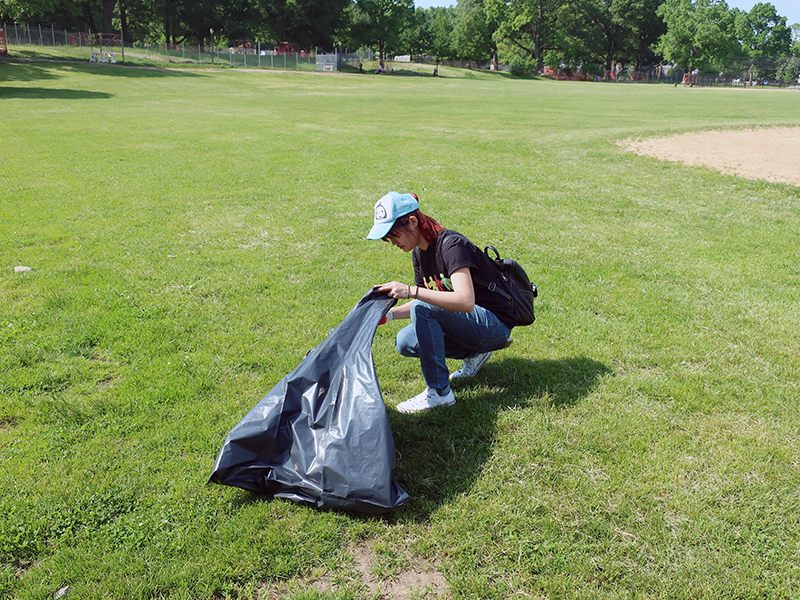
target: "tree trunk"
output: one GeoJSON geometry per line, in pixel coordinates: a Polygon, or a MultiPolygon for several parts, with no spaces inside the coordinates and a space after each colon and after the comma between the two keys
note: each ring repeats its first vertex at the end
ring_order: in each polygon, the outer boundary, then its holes
{"type": "Polygon", "coordinates": [[[123,42],[129,39],[128,30],[127,16],[125,6],[123,0],[119,0],[119,9],[120,13],[121,27],[123,42]]]}
{"type": "Polygon", "coordinates": [[[535,47],[534,45],[535,53],[535,58],[537,62],[537,73],[542,73],[544,68],[543,61],[543,54],[542,43],[537,34],[535,41],[535,47]]]}
{"type": "Polygon", "coordinates": [[[172,34],[171,23],[171,9],[170,11],[171,4],[168,0],[165,4],[164,22],[165,40],[166,44],[170,44],[172,34]]]}
{"type": "Polygon", "coordinates": [[[117,2],[117,0],[102,0],[102,34],[108,34],[113,33],[112,26],[114,9],[117,2]]]}

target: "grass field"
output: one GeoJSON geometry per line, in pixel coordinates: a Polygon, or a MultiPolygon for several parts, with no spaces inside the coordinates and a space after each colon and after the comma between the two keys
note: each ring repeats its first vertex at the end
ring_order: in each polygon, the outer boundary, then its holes
{"type": "MultiPolygon", "coordinates": [[[[425,77],[135,69],[86,64],[0,63],[0,597],[47,600],[69,585],[68,598],[172,599],[265,598],[280,586],[289,598],[375,598],[354,567],[352,548],[369,548],[375,559],[373,575],[387,584],[420,564],[442,573],[451,598],[711,599],[800,597],[800,498],[798,389],[800,298],[800,188],[746,180],[624,153],[614,140],[711,128],[800,124],[798,92],[514,80],[503,77],[425,77]],[[536,324],[514,332],[515,345],[496,355],[473,381],[457,384],[455,408],[403,416],[391,407],[423,389],[419,365],[394,353],[395,322],[380,328],[372,347],[397,449],[400,482],[413,500],[382,519],[317,510],[205,483],[226,434],[252,406],[339,322],[373,283],[411,279],[410,257],[385,244],[366,242],[374,201],[389,190],[418,192],[424,211],[481,244],[491,243],[523,263],[540,289],[536,324]]],[[[408,597],[433,598],[433,591],[418,587],[408,597]]]]}

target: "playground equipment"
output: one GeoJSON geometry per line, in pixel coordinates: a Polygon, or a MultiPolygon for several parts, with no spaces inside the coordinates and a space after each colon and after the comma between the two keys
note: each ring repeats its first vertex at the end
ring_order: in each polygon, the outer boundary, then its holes
{"type": "Polygon", "coordinates": [[[279,42],[277,46],[273,49],[275,53],[284,54],[296,53],[300,52],[300,48],[299,44],[287,42],[279,42]]]}
{"type": "Polygon", "coordinates": [[[90,34],[91,54],[89,62],[116,64],[115,52],[110,49],[113,47],[122,49],[122,60],[124,64],[124,45],[121,34],[90,34]],[[97,49],[94,48],[97,44],[97,49]]]}
{"type": "Polygon", "coordinates": [[[89,62],[103,63],[107,63],[116,64],[115,52],[92,52],[89,62]]]}

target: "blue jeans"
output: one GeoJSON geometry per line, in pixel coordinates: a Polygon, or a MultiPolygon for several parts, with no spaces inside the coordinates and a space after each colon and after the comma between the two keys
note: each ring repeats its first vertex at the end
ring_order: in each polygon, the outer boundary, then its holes
{"type": "Polygon", "coordinates": [[[509,337],[511,330],[502,323],[493,313],[476,305],[472,313],[449,311],[415,299],[411,307],[411,324],[405,327],[397,334],[395,343],[397,351],[404,357],[419,357],[424,378],[427,386],[445,393],[449,390],[449,371],[446,364],[445,358],[462,359],[478,354],[503,348],[509,337]]]}

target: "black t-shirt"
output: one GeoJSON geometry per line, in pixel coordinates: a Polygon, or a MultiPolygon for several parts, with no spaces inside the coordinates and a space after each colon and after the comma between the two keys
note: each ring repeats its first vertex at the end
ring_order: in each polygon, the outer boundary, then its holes
{"type": "MultiPolygon", "coordinates": [[[[483,278],[496,284],[499,288],[507,291],[507,287],[491,259],[464,236],[452,230],[444,230],[425,252],[415,247],[412,257],[415,274],[415,285],[439,291],[453,291],[450,275],[461,267],[469,267],[471,275],[478,274],[483,278]]],[[[513,327],[515,317],[511,304],[499,294],[490,291],[484,286],[478,284],[473,280],[476,304],[490,311],[509,328],[513,327]]]]}

